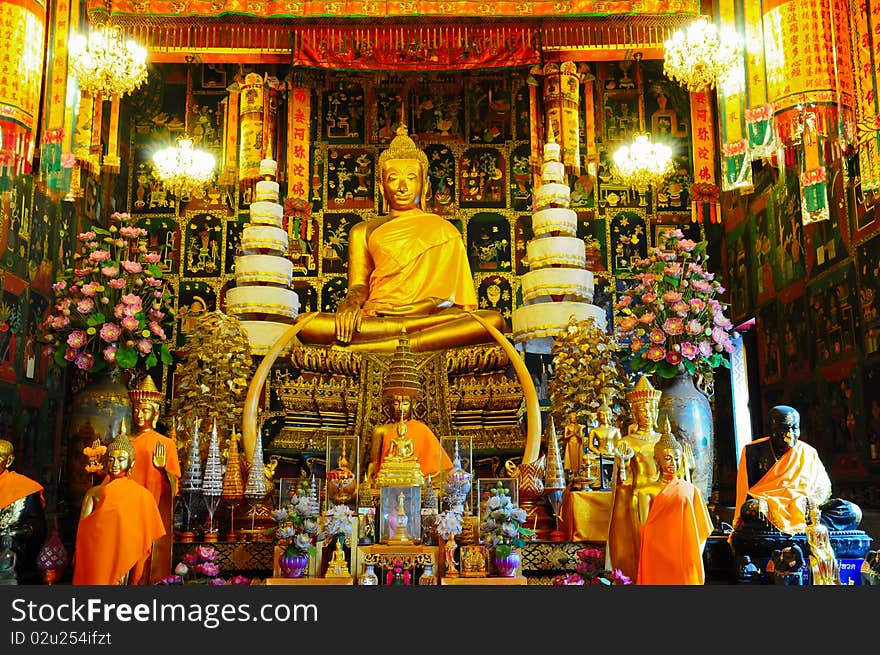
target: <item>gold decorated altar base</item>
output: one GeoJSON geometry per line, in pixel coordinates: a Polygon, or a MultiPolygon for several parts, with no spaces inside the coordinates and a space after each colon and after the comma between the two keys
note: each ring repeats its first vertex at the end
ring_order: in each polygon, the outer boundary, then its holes
{"type": "Polygon", "coordinates": [[[444,577],[440,579],[440,584],[444,586],[476,585],[489,586],[523,586],[528,584],[527,577],[520,575],[510,577],[501,577],[497,576],[477,578],[478,577],[444,577]]]}
{"type": "MultiPolygon", "coordinates": [[[[390,355],[359,353],[331,347],[299,345],[291,349],[289,368],[274,368],[269,385],[271,394],[283,409],[284,425],[269,446],[274,451],[323,450],[326,436],[336,434],[356,434],[360,436],[362,461],[367,463],[373,427],[392,421],[382,397],[383,382],[390,363],[390,355]]],[[[461,435],[472,440],[473,452],[521,450],[526,443],[519,423],[524,399],[521,387],[513,375],[509,357],[499,345],[484,345],[437,352],[415,354],[415,363],[425,392],[421,400],[414,405],[412,417],[424,422],[438,435],[461,435]]]]}

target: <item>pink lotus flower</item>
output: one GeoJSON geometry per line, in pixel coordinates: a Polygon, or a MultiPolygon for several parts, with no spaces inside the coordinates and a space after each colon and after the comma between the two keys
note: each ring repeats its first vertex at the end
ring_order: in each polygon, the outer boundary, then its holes
{"type": "Polygon", "coordinates": [[[672,309],[682,318],[686,317],[689,311],[689,304],[683,301],[679,301],[673,304],[672,309]]]}
{"type": "Polygon", "coordinates": [[[115,362],[115,357],[118,349],[117,346],[110,345],[103,350],[103,356],[105,360],[109,363],[115,362]]]}
{"type": "Polygon", "coordinates": [[[661,344],[665,343],[666,339],[666,334],[661,330],[656,328],[650,332],[649,339],[653,344],[661,344]]]}
{"type": "Polygon", "coordinates": [[[701,355],[705,357],[709,357],[712,353],[713,350],[712,345],[709,341],[704,341],[699,342],[698,347],[701,355]]]}
{"type": "Polygon", "coordinates": [[[140,296],[136,294],[130,293],[122,296],[120,300],[125,305],[136,307],[140,307],[142,303],[140,296]]]}
{"type": "Polygon", "coordinates": [[[702,300],[698,298],[692,298],[689,302],[692,312],[699,313],[703,311],[706,307],[706,303],[702,300]]]}
{"type": "Polygon", "coordinates": [[[148,354],[152,351],[153,347],[152,342],[148,339],[140,339],[136,344],[136,349],[140,352],[144,354],[148,354]]]}
{"type": "Polygon", "coordinates": [[[78,235],[77,239],[83,242],[90,241],[96,238],[96,233],[93,231],[88,231],[78,235]]]}
{"type": "Polygon", "coordinates": [[[641,299],[643,303],[647,305],[652,303],[656,301],[657,296],[653,292],[649,292],[642,295],[641,299]]]}
{"type": "Polygon", "coordinates": [[[727,334],[722,327],[714,327],[711,334],[713,340],[717,343],[722,344],[729,339],[727,334]]]}
{"type": "Polygon", "coordinates": [[[157,263],[162,259],[158,253],[151,253],[153,252],[145,254],[145,259],[148,263],[153,264],[157,263]]]}
{"type": "Polygon", "coordinates": [[[723,328],[728,329],[732,327],[731,321],[727,318],[720,312],[715,312],[713,315],[713,321],[716,326],[723,328]]]}
{"type": "Polygon", "coordinates": [[[682,239],[677,243],[676,247],[681,250],[688,252],[692,251],[697,245],[695,241],[688,239],[682,239]]]}
{"type": "Polygon", "coordinates": [[[134,274],[142,272],[142,266],[139,262],[127,261],[122,261],[121,264],[123,269],[130,274],[134,274]]]}
{"type": "Polygon", "coordinates": [[[666,352],[661,346],[654,344],[649,346],[645,354],[646,357],[650,360],[656,362],[665,358],[666,352]]]}
{"type": "Polygon", "coordinates": [[[92,251],[89,256],[89,260],[96,263],[99,263],[110,259],[110,252],[106,250],[101,249],[92,251]]]}
{"type": "Polygon", "coordinates": [[[106,322],[103,325],[100,331],[100,337],[105,341],[109,343],[115,342],[121,334],[121,330],[119,326],[114,323],[106,322]]]}
{"type": "Polygon", "coordinates": [[[95,302],[90,298],[84,298],[77,303],[77,311],[81,314],[88,314],[92,312],[95,306],[95,302]]]}
{"type": "Polygon", "coordinates": [[[680,292],[669,290],[662,295],[662,299],[667,303],[671,304],[680,301],[683,295],[680,292]]]}
{"type": "MultiPolygon", "coordinates": [[[[681,272],[681,264],[676,261],[671,261],[664,267],[664,274],[671,276],[678,276],[681,272]]],[[[672,258],[676,257],[673,253],[672,258]]]]}
{"type": "Polygon", "coordinates": [[[680,335],[684,330],[684,321],[680,318],[671,317],[664,322],[663,327],[664,331],[668,334],[674,336],[680,335]]]}
{"type": "Polygon", "coordinates": [[[84,296],[89,297],[93,297],[97,295],[99,286],[96,282],[90,282],[82,285],[81,292],[84,296]]]}
{"type": "Polygon", "coordinates": [[[691,282],[692,288],[697,291],[705,293],[711,291],[711,285],[706,280],[696,279],[691,282]]]}
{"type": "Polygon", "coordinates": [[[627,295],[623,295],[619,300],[617,304],[617,309],[622,309],[629,306],[632,301],[632,297],[627,295]]]}
{"type": "Polygon", "coordinates": [[[138,329],[139,325],[138,319],[133,316],[125,316],[122,320],[122,327],[130,331],[134,331],[138,329]]]}
{"type": "Polygon", "coordinates": [[[57,292],[59,291],[63,291],[67,287],[67,283],[65,280],[61,280],[52,285],[52,289],[57,292]]]}
{"type": "Polygon", "coordinates": [[[680,351],[682,356],[689,360],[693,360],[698,354],[698,350],[696,346],[690,342],[682,342],[680,351]]]}
{"type": "Polygon", "coordinates": [[[67,326],[70,322],[69,317],[61,315],[53,318],[51,324],[53,329],[60,330],[67,326]]]}
{"type": "Polygon", "coordinates": [[[78,368],[85,371],[89,370],[93,367],[94,363],[94,356],[89,353],[80,353],[76,358],[75,363],[78,368]]]}
{"type": "Polygon", "coordinates": [[[697,335],[702,334],[704,328],[702,324],[696,319],[692,319],[687,323],[686,330],[689,335],[697,335]]]}
{"type": "Polygon", "coordinates": [[[119,273],[119,268],[115,266],[106,266],[101,268],[101,273],[105,276],[111,278],[116,277],[119,273]]]}
{"type": "Polygon", "coordinates": [[[149,325],[150,331],[156,336],[163,340],[166,338],[163,328],[156,322],[152,321],[149,325]]]}
{"type": "Polygon", "coordinates": [[[85,332],[81,330],[75,330],[69,334],[66,342],[71,348],[78,349],[84,346],[87,342],[87,336],[85,332]]]}
{"type": "Polygon", "coordinates": [[[137,227],[131,226],[124,226],[119,229],[120,235],[127,238],[137,238],[139,235],[139,231],[137,227]]]}
{"type": "Polygon", "coordinates": [[[651,286],[657,282],[657,276],[652,273],[648,273],[643,275],[642,279],[642,283],[646,286],[651,286]]]}
{"type": "Polygon", "coordinates": [[[637,353],[643,348],[643,343],[641,339],[637,338],[632,338],[630,346],[631,352],[637,353]]]}
{"type": "Polygon", "coordinates": [[[676,351],[668,351],[665,358],[666,362],[672,365],[678,365],[682,360],[682,356],[680,352],[676,351]]]}
{"type": "Polygon", "coordinates": [[[126,284],[124,278],[116,278],[108,281],[108,285],[113,289],[120,290],[124,288],[126,284]]]}
{"type": "Polygon", "coordinates": [[[157,321],[162,319],[165,315],[165,314],[166,313],[156,309],[151,309],[149,312],[149,316],[155,320],[157,321]]]}
{"type": "Polygon", "coordinates": [[[79,352],[77,349],[68,347],[65,352],[64,359],[70,362],[74,362],[79,354],[79,352]]]}

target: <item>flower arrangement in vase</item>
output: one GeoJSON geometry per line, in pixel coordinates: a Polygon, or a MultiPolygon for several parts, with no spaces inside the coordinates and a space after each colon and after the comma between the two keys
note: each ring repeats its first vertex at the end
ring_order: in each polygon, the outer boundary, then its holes
{"type": "Polygon", "coordinates": [[[237,575],[227,580],[219,576],[220,569],[216,561],[220,554],[215,548],[207,546],[196,546],[192,552],[185,554],[175,567],[174,573],[162,579],[158,584],[163,585],[194,585],[198,584],[215,586],[251,584],[251,580],[244,576],[237,575]]]}
{"type": "Polygon", "coordinates": [[[558,586],[581,585],[597,585],[601,586],[622,585],[630,585],[632,580],[619,569],[610,570],[604,569],[604,554],[601,550],[593,548],[585,548],[576,552],[578,560],[575,567],[575,572],[567,575],[559,575],[553,578],[552,584],[558,586]]]}
{"type": "Polygon", "coordinates": [[[663,378],[673,378],[683,368],[691,375],[711,378],[711,371],[720,365],[730,366],[723,353],[734,351],[732,323],[724,314],[725,305],[715,298],[726,290],[705,267],[708,258],[706,241],[697,242],[685,238],[680,229],[669,229],[660,234],[657,247],[650,248],[646,259],[637,260],[632,264],[638,282],[623,293],[616,305],[620,317],[618,323],[618,339],[630,345],[621,355],[636,373],[656,374],[663,378]]]}
{"type": "Polygon", "coordinates": [[[491,495],[487,501],[487,517],[480,525],[480,536],[494,554],[494,561],[500,577],[514,577],[521,559],[517,549],[524,547],[526,537],[531,539],[536,534],[533,530],[523,527],[527,517],[525,510],[515,505],[507,491],[499,480],[496,487],[491,490],[491,495]]]}
{"type": "Polygon", "coordinates": [[[275,537],[276,545],[283,550],[279,558],[279,567],[284,577],[300,577],[308,566],[309,558],[315,556],[315,542],[318,532],[319,506],[314,484],[302,480],[296,488],[292,490],[288,499],[282,507],[272,512],[276,523],[275,537]]]}
{"type": "Polygon", "coordinates": [[[159,254],[148,250],[144,242],[147,231],[137,227],[129,213],[111,214],[109,229],[95,227],[78,235],[82,251],[76,254],[74,268],[66,270],[53,286],[56,305],[43,324],[43,339],[55,347],[54,363],[62,368],[73,362],[81,371],[96,372],[106,368],[132,369],[142,360],[147,368],[172,362],[166,333],[170,302],[170,292],[163,278],[159,254]]]}

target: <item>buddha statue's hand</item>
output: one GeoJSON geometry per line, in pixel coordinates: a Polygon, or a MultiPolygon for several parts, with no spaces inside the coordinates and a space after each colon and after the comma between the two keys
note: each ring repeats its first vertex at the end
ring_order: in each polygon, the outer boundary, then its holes
{"type": "Polygon", "coordinates": [[[356,332],[360,331],[363,314],[361,307],[356,301],[348,300],[339,303],[335,316],[335,320],[336,336],[337,340],[343,343],[349,343],[356,332]]]}
{"type": "Polygon", "coordinates": [[[619,479],[621,483],[627,483],[627,469],[629,462],[635,454],[631,446],[622,441],[617,447],[615,451],[615,456],[617,460],[619,475],[619,479]]]}
{"type": "Polygon", "coordinates": [[[153,453],[152,458],[153,465],[157,468],[164,469],[167,460],[165,447],[162,442],[157,442],[156,446],[153,453]]]}

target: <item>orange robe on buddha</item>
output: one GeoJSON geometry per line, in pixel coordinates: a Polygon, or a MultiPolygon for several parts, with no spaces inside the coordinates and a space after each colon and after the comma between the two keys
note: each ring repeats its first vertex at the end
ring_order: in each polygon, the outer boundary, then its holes
{"type": "Polygon", "coordinates": [[[741,507],[748,497],[766,501],[768,506],[768,520],[779,530],[791,535],[805,531],[804,499],[809,496],[816,507],[827,501],[831,493],[831,482],[815,448],[799,440],[794,446],[784,453],[756,484],[749,488],[746,464],[746,450],[751,445],[769,440],[769,436],[753,441],[744,447],[740,459],[736,488],[736,503],[733,526],[737,526],[741,507]]]}
{"type": "Polygon", "coordinates": [[[679,478],[673,478],[652,501],[647,519],[642,527],[641,536],[641,545],[636,583],[642,585],[704,585],[705,575],[702,554],[704,545],[713,528],[711,518],[701,493],[693,484],[679,478]]]}
{"type": "Polygon", "coordinates": [[[6,470],[0,474],[0,509],[28,496],[33,493],[40,493],[40,497],[43,505],[45,508],[45,501],[42,494],[44,487],[37,482],[26,476],[22,475],[10,470],[6,470]]]}
{"type": "MultiPolygon", "coordinates": [[[[427,425],[417,420],[406,420],[406,437],[413,441],[414,454],[417,458],[422,472],[425,476],[432,475],[436,477],[441,470],[446,471],[452,468],[452,462],[449,456],[441,446],[439,441],[427,425]]],[[[376,470],[380,470],[382,463],[388,454],[393,437],[389,434],[383,441],[382,447],[376,470]]]]}
{"type": "Polygon", "coordinates": [[[415,303],[430,297],[448,299],[456,306],[466,310],[477,309],[478,302],[466,252],[459,232],[450,222],[434,214],[424,213],[417,216],[403,216],[387,221],[372,231],[368,240],[368,249],[375,266],[369,281],[369,299],[363,306],[365,314],[372,315],[385,309],[415,303]]]}
{"type": "Polygon", "coordinates": [[[143,486],[152,494],[159,508],[166,534],[155,545],[149,573],[149,583],[156,583],[171,573],[173,500],[171,486],[167,473],[171,474],[179,481],[181,477],[181,472],[176,442],[153,429],[147,428],[131,440],[135,450],[135,458],[129,477],[143,486]],[[162,443],[165,448],[166,462],[164,470],[155,467],[152,462],[153,455],[157,443],[162,443]]]}
{"type": "Polygon", "coordinates": [[[150,554],[153,542],[166,533],[155,499],[146,488],[126,476],[107,482],[93,512],[80,520],[76,536],[73,585],[115,585],[131,569],[130,579],[135,582],[141,578],[145,563],[150,554]]]}

